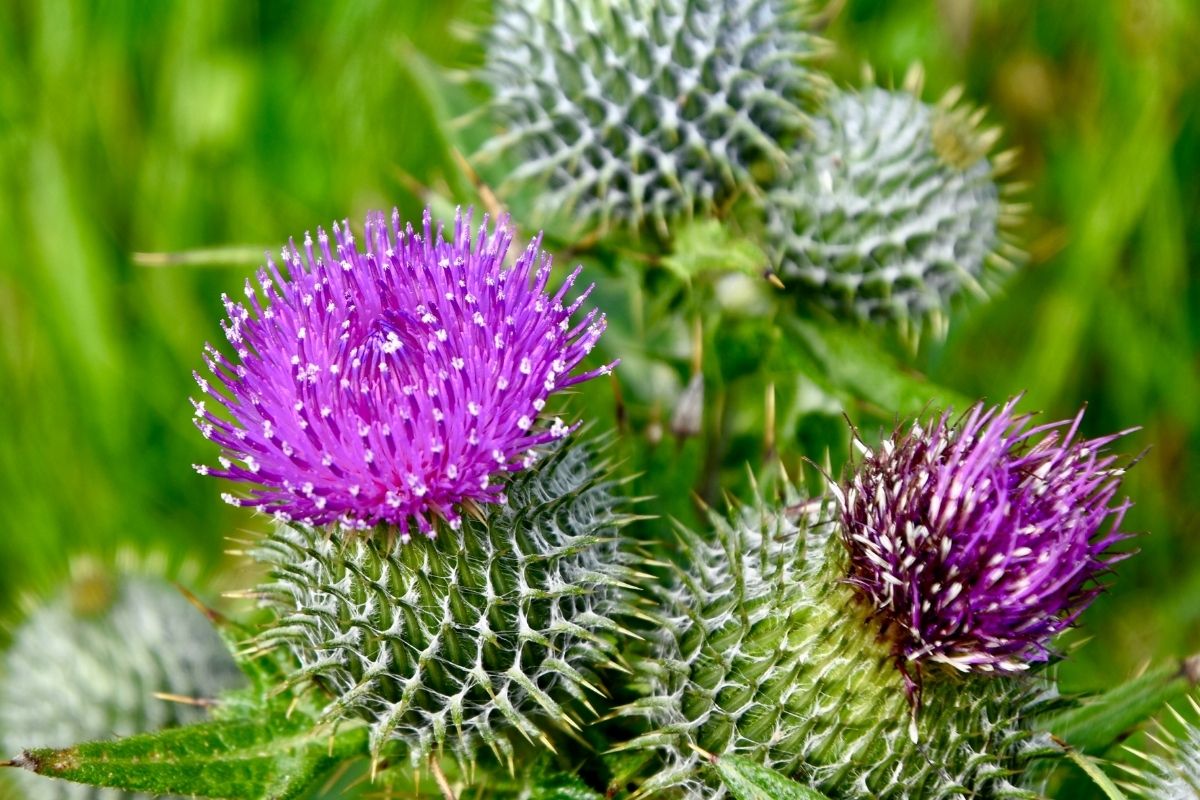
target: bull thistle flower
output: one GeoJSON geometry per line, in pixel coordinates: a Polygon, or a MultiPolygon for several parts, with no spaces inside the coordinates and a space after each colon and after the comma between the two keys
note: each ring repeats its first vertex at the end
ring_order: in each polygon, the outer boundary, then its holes
{"type": "Polygon", "coordinates": [[[865,455],[845,488],[838,491],[842,536],[849,555],[848,581],[872,611],[913,691],[919,692],[919,676],[909,677],[909,665],[942,663],[964,672],[1018,672],[1050,658],[1049,641],[1071,625],[1100,590],[1097,577],[1126,554],[1112,552],[1112,546],[1128,537],[1119,528],[1130,502],[1113,503],[1124,470],[1104,448],[1126,432],[1090,440],[1078,437],[1083,411],[1072,419],[1033,426],[1031,417],[1015,415],[1015,398],[999,408],[976,404],[957,425],[947,413],[928,426],[918,421],[906,434],[896,433],[873,452],[858,442],[865,455]]]}
{"type": "Polygon", "coordinates": [[[958,424],[947,415],[892,436],[854,465],[848,482],[812,498],[791,485],[727,516],[711,514],[711,532],[679,531],[681,558],[668,585],[655,589],[659,603],[650,656],[639,666],[642,696],[622,711],[649,720],[650,729],[626,747],[658,749],[663,759],[642,789],[685,800],[726,796],[701,767],[693,746],[714,754],[741,753],[834,796],[886,798],[1035,797],[1020,775],[1032,758],[1050,752],[1049,738],[1030,732],[1028,723],[1056,697],[1051,676],[1029,668],[1051,658],[1050,640],[1072,623],[1098,591],[1097,577],[1123,555],[1113,552],[1128,502],[1113,503],[1123,471],[1105,448],[1121,435],[1080,439],[1080,418],[1036,426],[1014,412],[1015,400],[997,408],[975,405],[958,424]]]}
{"type": "Polygon", "coordinates": [[[359,718],[368,724],[375,758],[405,755],[414,763],[446,752],[468,767],[483,748],[513,766],[516,738],[550,745],[549,730],[579,728],[599,684],[594,671],[619,659],[615,600],[633,578],[616,545],[625,518],[607,469],[593,462],[587,448],[562,442],[574,427],[560,420],[538,424],[550,394],[611,370],[576,371],[605,328],[605,318],[594,310],[571,322],[589,292],[566,301],[578,269],[553,296],[546,291],[552,265],[536,238],[507,270],[503,264],[512,239],[504,220],[471,236],[469,215],[458,214],[449,241],[426,213],[422,233],[372,213],[365,226],[365,252],[358,249],[348,227],[334,225],[335,246],[324,233],[283,251],[288,280],[271,263],[258,275],[263,299],[247,283],[248,306],[227,301],[226,335],[237,350],[238,364],[209,346],[206,361],[226,391],[219,394],[198,377],[202,390],[225,406],[230,423],[197,404],[198,427],[225,448],[221,468],[208,473],[254,484],[252,498],[230,501],[274,512],[280,524],[250,551],[271,575],[256,593],[275,616],[259,637],[259,646],[286,648],[301,666],[287,684],[315,686],[327,699],[325,719],[359,718]]]}
{"type": "Polygon", "coordinates": [[[621,710],[626,715],[645,718],[650,729],[623,747],[655,749],[661,756],[640,787],[645,795],[680,800],[718,800],[729,796],[695,750],[750,757],[835,798],[1034,798],[1016,776],[1034,755],[1047,753],[1048,739],[1031,734],[1021,721],[1046,709],[1054,689],[1047,681],[1025,677],[946,674],[928,682],[925,705],[916,717],[891,651],[846,579],[847,557],[839,535],[835,500],[827,496],[809,497],[787,484],[781,493],[760,494],[753,504],[711,516],[709,531],[679,530],[680,558],[669,584],[651,589],[658,600],[649,656],[637,664],[641,697],[621,710]]]}
{"type": "Polygon", "coordinates": [[[368,214],[361,251],[347,223],[333,225],[334,243],[323,230],[280,253],[288,278],[270,259],[258,275],[259,293],[247,279],[245,304],[223,297],[228,317],[222,327],[237,356],[233,361],[209,344],[204,358],[219,387],[196,373],[201,392],[228,411],[228,421],[194,399],[197,427],[223,448],[219,468],[196,466],[197,472],[253,484],[249,497],[224,496],[228,503],[274,513],[278,519],[365,529],[380,523],[395,527],[405,540],[413,530],[432,535],[437,518],[457,527],[463,503],[486,504],[504,500],[502,475],[530,465],[535,448],[567,435],[572,427],[557,418],[547,427],[536,424],[550,394],[610,370],[612,365],[572,374],[605,329],[605,318],[593,310],[577,323],[570,322],[591,289],[568,304],[566,297],[578,270],[551,296],[546,290],[552,265],[535,238],[509,269],[503,267],[512,238],[505,219],[489,228],[486,217],[473,240],[470,212],[457,214],[449,241],[426,210],[421,233],[402,226],[395,210],[388,225],[383,212],[368,214]]]}

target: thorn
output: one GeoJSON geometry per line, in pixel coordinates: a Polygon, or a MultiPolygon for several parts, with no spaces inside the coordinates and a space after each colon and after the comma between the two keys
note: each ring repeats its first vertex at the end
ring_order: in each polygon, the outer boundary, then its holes
{"type": "Polygon", "coordinates": [[[765,275],[765,279],[774,287],[781,290],[785,289],[786,286],[776,273],[768,271],[765,275]]]}
{"type": "Polygon", "coordinates": [[[440,790],[444,800],[456,800],[456,797],[435,755],[431,755],[429,761],[430,769],[440,790]]]}
{"type": "Polygon", "coordinates": [[[267,595],[257,591],[251,590],[233,590],[235,591],[222,592],[221,596],[228,599],[251,600],[257,600],[266,599],[267,595]]]}
{"type": "Polygon", "coordinates": [[[175,582],[173,585],[189,603],[199,610],[213,625],[223,625],[229,622],[224,615],[208,606],[193,592],[181,583],[175,582]]]}
{"type": "Polygon", "coordinates": [[[492,190],[481,178],[471,165],[465,156],[456,148],[451,148],[451,155],[470,183],[474,185],[479,193],[484,207],[494,220],[500,220],[504,215],[504,210],[498,198],[492,190]]]}
{"type": "Polygon", "coordinates": [[[220,704],[218,700],[210,698],[200,698],[162,692],[155,692],[151,694],[155,699],[185,705],[208,708],[217,706],[220,704]]]}
{"type": "Polygon", "coordinates": [[[711,763],[715,764],[718,759],[716,755],[701,748],[694,743],[689,742],[688,747],[696,752],[711,763]]]}

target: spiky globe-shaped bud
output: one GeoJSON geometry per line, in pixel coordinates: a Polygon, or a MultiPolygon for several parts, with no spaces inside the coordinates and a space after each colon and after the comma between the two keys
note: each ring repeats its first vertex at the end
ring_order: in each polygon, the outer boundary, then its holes
{"type": "Polygon", "coordinates": [[[415,763],[428,754],[447,751],[466,766],[484,744],[512,767],[514,737],[546,742],[547,732],[579,725],[575,717],[589,708],[588,693],[599,690],[592,670],[619,657],[615,644],[617,597],[630,576],[615,541],[624,520],[606,472],[591,465],[585,449],[560,447],[507,484],[507,504],[483,507],[480,516],[467,515],[456,532],[443,527],[436,541],[421,538],[405,544],[384,535],[335,534],[305,526],[282,526],[258,547],[257,557],[269,566],[272,578],[261,590],[278,617],[262,637],[264,645],[285,644],[303,665],[296,680],[311,680],[332,696],[326,714],[332,719],[352,714],[368,721],[376,755],[397,741],[415,763]]]}
{"type": "Polygon", "coordinates": [[[645,682],[644,697],[624,710],[650,721],[652,729],[627,747],[658,747],[664,759],[641,788],[651,797],[713,800],[728,796],[716,784],[693,746],[713,754],[742,754],[797,778],[836,799],[880,798],[1025,797],[1011,776],[1040,747],[1021,727],[1021,720],[1051,694],[1046,684],[1030,680],[959,675],[950,671],[927,683],[925,704],[916,715],[890,649],[844,579],[846,563],[829,499],[807,501],[790,490],[784,498],[740,509],[729,518],[712,514],[710,533],[680,532],[680,562],[670,586],[659,591],[661,615],[650,655],[639,665],[645,682]]]}
{"type": "Polygon", "coordinates": [[[1123,471],[1105,448],[1121,434],[1090,440],[1077,437],[1083,411],[1072,420],[1034,426],[1030,416],[1016,415],[1014,399],[1000,407],[975,406],[957,423],[947,414],[928,424],[917,422],[906,432],[898,431],[872,452],[859,443],[865,455],[839,496],[843,539],[850,554],[849,581],[869,606],[901,664],[945,663],[963,671],[1020,671],[1049,658],[1048,642],[1072,623],[1098,592],[1097,576],[1121,556],[1110,549],[1126,537],[1119,530],[1128,502],[1113,504],[1123,471]]]}
{"type": "Polygon", "coordinates": [[[754,174],[762,166],[768,173],[787,170],[786,149],[808,130],[808,112],[822,93],[825,81],[807,65],[823,49],[819,40],[806,30],[807,2],[793,0],[498,0],[484,77],[495,92],[491,110],[507,131],[490,142],[480,156],[508,155],[517,166],[507,181],[508,186],[533,185],[539,209],[549,214],[567,210],[576,221],[636,228],[652,222],[662,231],[670,218],[710,212],[738,193],[757,192],[754,174]]]}
{"type": "Polygon", "coordinates": [[[768,197],[768,243],[777,273],[807,300],[846,317],[918,327],[928,321],[938,333],[944,329],[950,300],[965,290],[985,295],[1005,261],[1002,222],[1009,214],[994,176],[1004,157],[988,158],[996,132],[978,129],[979,115],[957,106],[953,94],[934,107],[922,102],[915,92],[869,89],[836,93],[815,123],[813,139],[797,152],[793,178],[778,185],[768,197]]]}
{"type": "Polygon", "coordinates": [[[226,300],[225,334],[237,353],[235,363],[209,345],[204,359],[223,391],[196,375],[201,391],[225,409],[227,420],[195,400],[197,427],[224,448],[219,468],[197,467],[199,472],[252,484],[250,498],[226,497],[233,505],[252,505],[288,520],[366,528],[379,523],[430,533],[434,518],[457,524],[463,502],[494,503],[502,497],[500,475],[523,468],[531,449],[568,434],[571,427],[558,418],[546,427],[536,424],[552,393],[610,370],[611,364],[583,374],[573,373],[605,329],[604,317],[594,310],[572,323],[587,293],[571,302],[565,298],[579,270],[552,296],[547,290],[552,264],[535,239],[508,269],[504,262],[513,237],[504,219],[489,229],[486,217],[473,239],[470,212],[457,214],[449,240],[426,212],[421,232],[403,226],[395,210],[389,224],[381,212],[368,215],[361,251],[347,224],[334,226],[335,245],[319,228],[316,246],[307,235],[302,250],[291,244],[281,254],[290,277],[285,279],[272,261],[258,275],[262,296],[246,281],[247,304],[226,300]]]}
{"type": "MultiPolygon", "coordinates": [[[[204,717],[204,706],[179,702],[185,698],[209,700],[240,685],[242,677],[227,649],[206,618],[170,584],[158,578],[118,572],[112,574],[88,564],[57,597],[35,609],[16,629],[0,675],[0,738],[6,758],[29,748],[48,746],[62,747],[80,742],[134,734],[192,722],[204,717]],[[155,695],[173,695],[180,700],[170,701],[155,695]]],[[[10,775],[30,800],[116,800],[130,796],[120,792],[53,780],[19,770],[10,775]]]]}

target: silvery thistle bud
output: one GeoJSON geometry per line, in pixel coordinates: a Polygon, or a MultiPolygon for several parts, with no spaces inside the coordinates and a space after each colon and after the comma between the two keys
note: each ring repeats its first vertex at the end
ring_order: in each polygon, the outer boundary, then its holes
{"type": "Polygon", "coordinates": [[[651,224],[664,234],[669,220],[713,212],[738,194],[759,194],[755,173],[763,166],[771,174],[788,169],[787,147],[807,133],[809,112],[820,100],[826,81],[808,65],[824,48],[819,39],[806,30],[809,3],[791,0],[498,0],[483,77],[493,90],[492,113],[506,129],[480,152],[481,157],[510,156],[515,166],[504,188],[537,187],[539,209],[550,216],[567,211],[572,219],[606,227],[640,228],[651,224]]]}
{"type": "Polygon", "coordinates": [[[796,168],[769,193],[767,243],[779,276],[804,300],[852,319],[892,324],[915,334],[927,323],[935,333],[944,333],[952,300],[964,292],[985,297],[1020,253],[1005,240],[1005,227],[1016,215],[996,178],[1012,158],[1010,153],[988,156],[998,132],[980,128],[981,114],[959,103],[956,91],[934,106],[921,102],[919,79],[906,89],[892,92],[875,87],[835,93],[813,125],[813,137],[795,152],[796,168]]]}
{"type": "Polygon", "coordinates": [[[224,447],[225,459],[215,474],[251,483],[252,500],[232,499],[274,513],[280,524],[252,553],[271,573],[257,593],[276,614],[258,644],[287,647],[301,666],[290,683],[310,682],[328,695],[325,718],[358,717],[368,722],[375,758],[393,757],[395,745],[414,763],[446,752],[468,767],[483,745],[511,767],[517,740],[550,744],[548,731],[578,727],[600,689],[594,670],[616,659],[615,599],[630,576],[615,543],[624,519],[604,465],[594,464],[587,449],[562,442],[574,427],[560,420],[538,422],[549,395],[612,369],[576,370],[605,327],[595,310],[572,322],[584,299],[565,300],[578,271],[555,293],[549,293],[550,262],[536,240],[506,269],[511,234],[503,224],[471,234],[468,217],[458,216],[449,240],[427,215],[421,233],[371,214],[360,252],[348,227],[335,227],[336,247],[324,236],[284,251],[288,279],[271,264],[259,277],[264,302],[248,285],[249,307],[228,302],[227,336],[239,353],[236,365],[210,347],[207,360],[227,392],[200,385],[228,411],[231,422],[200,408],[198,426],[224,447]]]}
{"type": "MultiPolygon", "coordinates": [[[[57,746],[146,732],[201,720],[205,713],[204,705],[179,702],[185,698],[207,701],[243,684],[242,675],[209,621],[176,588],[162,578],[87,564],[76,570],[71,583],[52,599],[36,607],[13,632],[13,641],[4,656],[0,686],[0,743],[6,758],[33,747],[57,746]],[[165,700],[155,695],[172,695],[179,700],[165,700]]],[[[22,795],[32,800],[118,800],[131,794],[45,778],[13,769],[3,777],[20,784],[22,795]]]]}
{"type": "Polygon", "coordinates": [[[1111,552],[1127,504],[1112,504],[1121,473],[1104,449],[1115,437],[1078,440],[1079,419],[1034,427],[1009,404],[999,409],[974,408],[957,426],[947,417],[887,440],[855,466],[846,484],[811,500],[791,489],[724,516],[713,514],[710,533],[680,531],[681,553],[672,582],[658,593],[661,612],[650,655],[640,667],[644,697],[623,710],[651,722],[651,730],[626,746],[657,748],[663,761],[642,787],[648,792],[691,800],[723,797],[692,748],[747,755],[838,798],[1032,797],[1020,774],[1033,755],[1047,753],[1048,741],[1027,731],[1027,723],[1055,694],[1050,678],[1029,668],[1050,658],[1050,639],[1071,624],[1096,592],[1095,578],[1119,557],[1111,552]]]}

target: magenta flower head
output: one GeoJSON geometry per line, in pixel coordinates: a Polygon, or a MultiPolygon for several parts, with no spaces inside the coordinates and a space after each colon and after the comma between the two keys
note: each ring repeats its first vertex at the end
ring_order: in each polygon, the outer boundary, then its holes
{"type": "Polygon", "coordinates": [[[594,310],[571,322],[591,288],[572,301],[565,299],[578,270],[552,296],[547,289],[552,264],[535,238],[509,269],[503,265],[513,238],[505,218],[490,228],[486,218],[473,239],[470,212],[457,214],[449,240],[426,212],[421,232],[401,226],[398,212],[369,214],[360,251],[347,223],[333,225],[334,242],[321,228],[298,249],[293,242],[281,252],[285,274],[271,259],[258,274],[258,290],[247,280],[245,304],[223,298],[228,317],[221,325],[237,356],[232,360],[209,344],[204,358],[215,382],[195,375],[202,392],[228,412],[219,416],[194,399],[197,427],[223,448],[219,468],[197,467],[198,472],[252,484],[247,497],[224,496],[228,502],[274,513],[278,518],[317,525],[336,522],[361,530],[381,523],[396,526],[404,538],[414,529],[430,535],[438,518],[457,528],[463,503],[504,502],[502,474],[530,466],[538,446],[567,435],[573,428],[556,417],[548,424],[538,421],[552,393],[610,371],[612,364],[584,373],[575,370],[605,329],[605,318],[594,310]]]}
{"type": "Polygon", "coordinates": [[[1111,552],[1114,544],[1128,537],[1119,530],[1129,502],[1113,503],[1123,471],[1104,448],[1123,434],[1088,440],[1077,437],[1083,411],[1072,420],[1034,426],[1030,416],[1014,415],[1015,399],[998,408],[977,404],[956,424],[947,413],[925,428],[919,421],[905,434],[898,431],[873,453],[860,443],[864,455],[848,484],[836,490],[849,560],[849,581],[882,624],[884,636],[893,643],[898,665],[907,677],[909,664],[941,662],[963,671],[1016,672],[1049,658],[1048,642],[1071,624],[1100,590],[1096,578],[1124,554],[1111,552]]]}

